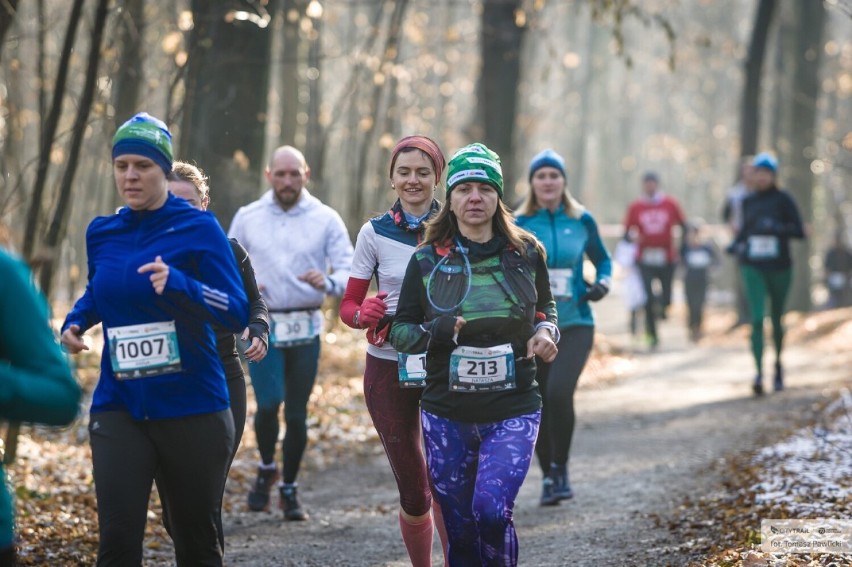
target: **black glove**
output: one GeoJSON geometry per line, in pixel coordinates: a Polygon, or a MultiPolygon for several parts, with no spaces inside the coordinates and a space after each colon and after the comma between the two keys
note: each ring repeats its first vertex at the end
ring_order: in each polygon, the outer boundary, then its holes
{"type": "Polygon", "coordinates": [[[741,256],[744,250],[744,243],[736,241],[729,245],[725,248],[725,252],[730,255],[741,256]]]}
{"type": "Polygon", "coordinates": [[[431,334],[432,340],[440,344],[456,346],[453,340],[455,333],[456,316],[444,315],[438,317],[432,321],[429,330],[431,334]]]}
{"type": "Polygon", "coordinates": [[[609,286],[603,282],[599,281],[591,285],[587,283],[587,290],[581,298],[580,302],[596,302],[602,299],[609,291],[609,286]]]}

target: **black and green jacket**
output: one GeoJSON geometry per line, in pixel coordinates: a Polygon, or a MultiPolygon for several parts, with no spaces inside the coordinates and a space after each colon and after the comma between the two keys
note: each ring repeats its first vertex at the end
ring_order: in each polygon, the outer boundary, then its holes
{"type": "MultiPolygon", "coordinates": [[[[426,352],[426,386],[421,399],[422,408],[438,416],[465,422],[495,422],[535,411],[541,407],[541,398],[535,378],[536,368],[535,358],[526,359],[527,342],[534,333],[536,323],[544,321],[556,324],[556,305],[551,293],[545,260],[530,244],[525,257],[510,246],[505,236],[497,236],[482,245],[460,238],[461,245],[468,248],[472,274],[471,290],[464,302],[453,313],[441,313],[430,304],[426,291],[432,269],[446,254],[456,254],[447,262],[453,266],[464,266],[461,258],[449,247],[424,246],[416,250],[408,265],[389,339],[398,351],[406,353],[426,352]],[[480,347],[501,345],[511,342],[515,356],[516,388],[512,390],[472,393],[452,392],[449,388],[449,357],[456,345],[480,347]],[[462,316],[466,322],[455,342],[452,338],[455,316],[462,316]]],[[[440,306],[453,306],[462,296],[467,283],[462,270],[452,273],[441,272],[432,289],[433,300],[440,306]]]]}

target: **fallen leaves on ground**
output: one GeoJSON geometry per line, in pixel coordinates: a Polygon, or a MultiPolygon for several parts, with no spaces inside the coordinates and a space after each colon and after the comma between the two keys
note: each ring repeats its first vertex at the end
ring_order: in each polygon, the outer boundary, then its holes
{"type": "MultiPolygon", "coordinates": [[[[657,524],[666,525],[681,548],[695,557],[691,565],[709,567],[839,567],[852,565],[852,554],[772,554],[761,550],[761,519],[852,519],[852,396],[844,389],[809,416],[802,416],[805,423],[792,430],[780,441],[775,440],[759,451],[722,458],[715,467],[725,481],[720,492],[685,500],[675,514],[667,518],[656,516],[657,524]]],[[[790,328],[789,339],[807,343],[817,352],[834,354],[847,349],[852,339],[852,309],[843,309],[804,315],[789,314],[786,321],[790,328]]],[[[730,332],[731,321],[716,321],[708,342],[730,341],[733,335],[747,335],[748,329],[730,332]]]]}

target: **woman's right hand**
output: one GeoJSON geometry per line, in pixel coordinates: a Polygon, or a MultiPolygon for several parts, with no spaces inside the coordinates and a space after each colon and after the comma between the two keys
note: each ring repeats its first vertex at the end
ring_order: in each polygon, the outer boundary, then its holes
{"type": "Polygon", "coordinates": [[[384,299],[388,296],[388,292],[381,291],[374,297],[368,298],[363,301],[360,308],[359,325],[363,328],[369,328],[377,325],[384,316],[388,308],[384,299]]]}
{"type": "Polygon", "coordinates": [[[62,334],[60,338],[60,342],[68,353],[72,354],[76,354],[84,350],[89,350],[89,348],[82,339],[82,334],[79,326],[75,324],[71,324],[62,334]]]}

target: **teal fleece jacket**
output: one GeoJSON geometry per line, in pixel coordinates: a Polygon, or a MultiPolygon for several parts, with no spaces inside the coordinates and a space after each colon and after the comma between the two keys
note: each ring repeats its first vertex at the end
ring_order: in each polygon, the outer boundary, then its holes
{"type": "MultiPolygon", "coordinates": [[[[8,421],[41,423],[51,425],[66,425],[74,419],[78,412],[81,392],[69,369],[64,356],[48,323],[48,307],[43,297],[32,285],[29,269],[22,263],[0,249],[0,418],[8,421]]],[[[0,469],[4,481],[0,490],[0,549],[12,546],[14,520],[13,503],[5,482],[5,472],[0,469]]]]}
{"type": "Polygon", "coordinates": [[[583,279],[583,265],[584,255],[590,259],[596,268],[595,282],[605,280],[608,284],[612,274],[612,265],[610,256],[601,239],[597,224],[592,215],[586,211],[578,218],[568,217],[562,204],[554,213],[546,209],[539,209],[535,214],[518,216],[516,220],[517,225],[534,234],[542,243],[547,253],[547,265],[549,270],[560,269],[571,269],[572,275],[569,284],[571,297],[555,297],[557,306],[558,326],[563,329],[573,326],[594,326],[594,316],[587,301],[580,301],[588,288],[583,279]]]}

